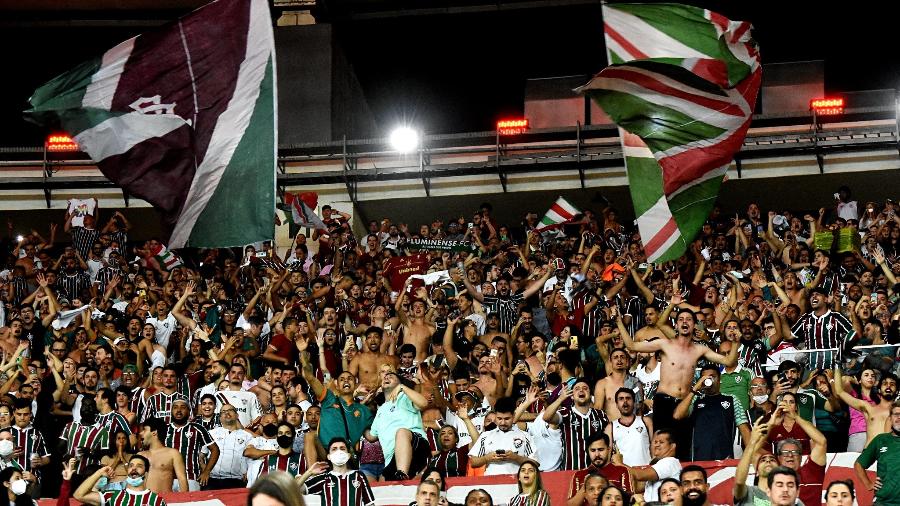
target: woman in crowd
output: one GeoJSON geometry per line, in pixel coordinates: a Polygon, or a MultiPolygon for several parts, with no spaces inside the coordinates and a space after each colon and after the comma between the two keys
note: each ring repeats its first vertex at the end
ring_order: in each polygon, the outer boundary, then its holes
{"type": "Polygon", "coordinates": [[[511,506],[550,506],[550,496],[543,488],[538,463],[528,460],[521,464],[517,473],[518,495],[512,498],[508,504],[511,506]]]}

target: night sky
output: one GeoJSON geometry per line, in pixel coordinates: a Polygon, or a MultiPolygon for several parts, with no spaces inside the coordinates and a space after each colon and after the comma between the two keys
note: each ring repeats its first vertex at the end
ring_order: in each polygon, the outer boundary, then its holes
{"type": "MultiPolygon", "coordinates": [[[[417,123],[429,133],[449,133],[492,129],[495,121],[502,116],[521,114],[526,78],[593,74],[605,65],[600,6],[575,6],[490,13],[407,17],[338,23],[337,32],[346,53],[355,68],[378,125],[386,130],[400,121],[417,123]]],[[[733,19],[753,21],[764,63],[825,59],[826,90],[832,92],[893,88],[900,86],[900,58],[897,51],[895,17],[872,2],[844,4],[838,9],[819,8],[812,2],[689,2],[712,9],[733,19]],[[808,7],[783,6],[802,3],[808,7]]],[[[0,131],[4,131],[1,146],[40,145],[44,133],[20,119],[30,92],[48,79],[144,30],[140,27],[15,27],[8,20],[0,33],[6,74],[4,99],[0,102],[0,131]]]]}

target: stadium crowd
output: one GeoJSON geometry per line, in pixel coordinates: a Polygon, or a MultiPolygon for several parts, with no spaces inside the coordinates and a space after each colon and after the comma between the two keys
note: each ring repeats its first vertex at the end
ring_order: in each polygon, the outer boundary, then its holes
{"type": "MultiPolygon", "coordinates": [[[[366,235],[354,235],[349,214],[321,208],[322,229],[296,234],[290,248],[280,251],[267,242],[236,250],[191,250],[176,256],[155,238],[137,245],[128,238],[134,227],[122,213],[66,214],[62,233],[51,223],[47,239],[34,230],[19,239],[10,220],[0,275],[0,490],[16,506],[40,497],[73,497],[88,504],[165,504],[160,493],[250,487],[256,497],[280,483],[323,498],[323,504],[369,505],[374,501],[370,481],[418,479],[414,504],[446,506],[446,477],[515,474],[520,489],[509,505],[550,506],[541,472],[572,469],[568,506],[663,503],[709,505],[706,469],[689,462],[739,458],[734,504],[853,504],[854,482],[824,483],[826,452],[858,451],[857,482],[874,491],[878,504],[898,504],[900,479],[887,468],[900,462],[900,410],[893,344],[900,344],[900,207],[892,201],[858,204],[843,186],[833,204],[810,215],[781,210],[766,213],[751,202],[743,213],[727,217],[717,206],[682,258],[661,264],[647,263],[638,232],[602,199],[574,223],[541,230],[537,215],[529,212],[520,223],[497,223],[487,202],[471,215],[412,227],[387,220],[368,222],[366,235]],[[864,473],[877,460],[877,481],[864,473]],[[745,485],[751,466],[756,472],[755,486],[745,485]]],[[[466,497],[466,505],[494,504],[490,494],[477,488],[466,497]]]]}

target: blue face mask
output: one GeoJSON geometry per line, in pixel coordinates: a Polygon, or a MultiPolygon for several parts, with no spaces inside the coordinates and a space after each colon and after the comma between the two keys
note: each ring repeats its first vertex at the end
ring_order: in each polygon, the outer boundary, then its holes
{"type": "Polygon", "coordinates": [[[105,476],[101,476],[98,480],[96,484],[97,488],[102,490],[103,489],[107,486],[108,482],[108,478],[105,476]]]}
{"type": "Polygon", "coordinates": [[[128,485],[134,487],[141,486],[144,482],[144,477],[139,477],[133,478],[129,477],[125,480],[127,484],[128,485]]]}

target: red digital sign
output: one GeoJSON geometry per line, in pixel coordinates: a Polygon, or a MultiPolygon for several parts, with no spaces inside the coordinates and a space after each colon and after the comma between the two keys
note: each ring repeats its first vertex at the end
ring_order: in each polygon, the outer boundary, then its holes
{"type": "Polygon", "coordinates": [[[67,134],[61,133],[59,134],[52,134],[47,137],[45,144],[46,150],[49,152],[78,152],[80,149],[76,141],[70,136],[67,134]]]}
{"type": "Polygon", "coordinates": [[[844,110],[844,98],[820,98],[811,100],[810,105],[811,110],[815,111],[817,115],[836,115],[843,114],[844,110]]]}
{"type": "Polygon", "coordinates": [[[528,119],[523,118],[519,119],[511,119],[501,120],[497,122],[497,132],[501,135],[516,135],[521,134],[528,130],[529,126],[529,122],[528,119]]]}

